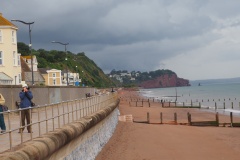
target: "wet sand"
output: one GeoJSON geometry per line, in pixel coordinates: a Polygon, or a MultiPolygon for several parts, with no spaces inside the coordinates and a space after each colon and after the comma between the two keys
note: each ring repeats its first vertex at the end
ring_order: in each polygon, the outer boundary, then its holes
{"type": "MultiPolygon", "coordinates": [[[[119,108],[121,115],[132,115],[134,120],[138,122],[145,121],[147,120],[147,111],[150,116],[150,124],[144,123],[128,122],[120,121],[112,137],[96,158],[96,160],[157,160],[161,159],[166,160],[225,160],[239,160],[240,154],[240,128],[234,128],[227,126],[216,127],[212,126],[205,127],[191,126],[187,125],[187,112],[191,113],[193,121],[204,121],[215,120],[216,113],[199,109],[183,108],[162,108],[160,103],[156,102],[150,102],[150,108],[149,103],[145,102],[142,107],[140,102],[136,105],[135,99],[141,99],[136,91],[120,91],[119,94],[121,98],[121,102],[119,108]],[[163,118],[163,124],[160,124],[160,112],[162,112],[163,118]],[[177,115],[177,124],[173,121],[175,112],[177,115]]],[[[230,120],[229,116],[223,115],[219,115],[219,123],[229,123],[230,120]]],[[[240,119],[234,117],[234,120],[240,122],[240,119]]]]}

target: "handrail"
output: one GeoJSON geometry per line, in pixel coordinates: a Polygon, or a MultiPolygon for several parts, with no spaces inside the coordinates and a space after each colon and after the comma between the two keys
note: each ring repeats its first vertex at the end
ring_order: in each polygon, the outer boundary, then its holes
{"type": "Polygon", "coordinates": [[[85,98],[65,101],[60,102],[51,104],[39,105],[35,107],[31,107],[24,109],[9,110],[4,112],[0,112],[0,114],[4,114],[5,123],[7,128],[6,133],[0,133],[0,138],[6,140],[8,136],[9,141],[5,143],[0,143],[0,153],[9,149],[13,151],[16,146],[34,138],[36,138],[46,133],[53,131],[58,128],[61,128],[64,124],[70,123],[79,119],[85,116],[87,116],[103,108],[117,100],[117,93],[110,93],[108,94],[103,94],[85,98]],[[30,110],[31,123],[28,125],[21,126],[19,122],[21,122],[21,114],[18,113],[22,111],[28,109],[30,110]],[[22,132],[18,133],[19,130],[27,127],[31,125],[33,133],[28,133],[22,132]],[[12,140],[14,136],[14,141],[12,140]]]}

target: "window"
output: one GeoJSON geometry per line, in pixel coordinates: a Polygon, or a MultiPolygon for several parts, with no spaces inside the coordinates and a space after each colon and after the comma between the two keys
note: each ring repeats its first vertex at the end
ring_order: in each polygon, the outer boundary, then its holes
{"type": "Polygon", "coordinates": [[[3,65],[3,53],[4,52],[0,51],[0,65],[3,65]]]}
{"type": "Polygon", "coordinates": [[[0,44],[2,41],[2,31],[0,29],[0,44]]]}
{"type": "Polygon", "coordinates": [[[16,65],[20,66],[21,64],[20,59],[20,55],[18,53],[17,60],[18,64],[16,65]]]}
{"type": "Polygon", "coordinates": [[[53,85],[56,85],[56,81],[57,80],[53,79],[53,85]]]}
{"type": "Polygon", "coordinates": [[[56,73],[53,73],[53,77],[56,77],[56,73]]]}
{"type": "Polygon", "coordinates": [[[13,66],[16,66],[16,53],[17,52],[13,51],[13,66]]]}
{"type": "Polygon", "coordinates": [[[16,31],[12,31],[12,43],[16,43],[15,32],[16,31]]]}
{"type": "Polygon", "coordinates": [[[21,74],[22,73],[18,74],[19,80],[19,84],[21,84],[21,74]]]}

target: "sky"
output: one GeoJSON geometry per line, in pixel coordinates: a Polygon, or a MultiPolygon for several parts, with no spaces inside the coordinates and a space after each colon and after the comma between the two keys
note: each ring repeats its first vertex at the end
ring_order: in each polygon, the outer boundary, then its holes
{"type": "MultiPolygon", "coordinates": [[[[64,43],[69,43],[67,50],[77,54],[83,52],[99,66],[105,73],[109,73],[112,69],[119,70],[138,71],[144,72],[153,71],[160,69],[169,69],[175,72],[179,77],[191,80],[211,79],[240,77],[240,12],[240,1],[232,0],[128,0],[40,0],[0,0],[0,11],[7,20],[16,19],[28,22],[34,22],[32,26],[32,46],[35,50],[39,49],[52,50],[65,50],[63,45],[51,43],[51,41],[58,41],[64,43]]],[[[29,44],[28,26],[17,22],[13,23],[18,26],[18,42],[22,42],[29,44]]]]}

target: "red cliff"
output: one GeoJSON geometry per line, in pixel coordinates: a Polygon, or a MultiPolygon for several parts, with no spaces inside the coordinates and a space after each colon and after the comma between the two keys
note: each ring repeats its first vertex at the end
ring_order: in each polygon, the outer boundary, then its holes
{"type": "Polygon", "coordinates": [[[173,87],[186,86],[190,86],[189,82],[190,81],[182,78],[178,78],[176,74],[166,74],[161,76],[160,76],[152,80],[148,80],[141,83],[140,86],[140,87],[147,88],[158,88],[173,87]]]}

